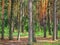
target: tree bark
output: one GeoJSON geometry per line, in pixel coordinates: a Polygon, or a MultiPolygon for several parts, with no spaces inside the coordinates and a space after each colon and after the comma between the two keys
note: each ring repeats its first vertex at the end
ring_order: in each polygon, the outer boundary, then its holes
{"type": "Polygon", "coordinates": [[[21,32],[24,33],[24,0],[21,1],[23,1],[22,4],[22,17],[21,26],[21,30],[22,28],[21,32]]]}
{"type": "Polygon", "coordinates": [[[11,10],[11,0],[9,0],[8,3],[9,3],[8,6],[8,21],[9,33],[9,38],[10,40],[10,35],[11,33],[10,34],[11,26],[11,22],[10,24],[11,20],[10,18],[11,16],[11,12],[10,14],[11,10]]]}
{"type": "Polygon", "coordinates": [[[29,32],[28,30],[29,36],[28,41],[28,45],[32,45],[33,40],[32,35],[32,30],[33,32],[32,28],[33,24],[32,26],[32,0],[28,0],[28,11],[29,23],[29,32]]]}
{"type": "Polygon", "coordinates": [[[10,21],[9,26],[10,24],[9,36],[9,40],[12,40],[13,38],[13,2],[15,1],[11,0],[9,2],[11,5],[11,12],[10,17],[10,21]]]}
{"type": "Polygon", "coordinates": [[[1,39],[4,39],[4,0],[2,0],[2,33],[1,31],[2,35],[1,39]]]}
{"type": "Polygon", "coordinates": [[[20,27],[21,29],[20,24],[20,12],[19,8],[20,9],[19,5],[21,5],[20,2],[20,0],[18,0],[18,8],[17,18],[18,22],[17,20],[18,24],[17,26],[18,30],[17,40],[20,41],[20,27]]]}
{"type": "Polygon", "coordinates": [[[20,40],[20,31],[22,27],[21,28],[22,22],[22,0],[20,0],[20,12],[19,21],[18,25],[19,23],[18,27],[19,25],[18,30],[18,35],[17,39],[20,40]]]}
{"type": "Polygon", "coordinates": [[[57,25],[56,23],[56,39],[58,39],[58,17],[56,20],[57,25]]]}
{"type": "MultiPolygon", "coordinates": [[[[46,38],[46,16],[44,16],[44,18],[43,18],[44,38],[46,38]]],[[[46,14],[45,14],[46,15],[46,14]]]]}
{"type": "Polygon", "coordinates": [[[53,30],[53,40],[56,40],[56,30],[57,32],[56,27],[57,29],[56,24],[57,24],[56,21],[56,4],[57,0],[53,0],[53,27],[54,25],[53,30]]]}
{"type": "Polygon", "coordinates": [[[51,35],[51,31],[50,24],[50,0],[48,2],[48,11],[47,9],[48,15],[48,23],[49,35],[51,35]]]}

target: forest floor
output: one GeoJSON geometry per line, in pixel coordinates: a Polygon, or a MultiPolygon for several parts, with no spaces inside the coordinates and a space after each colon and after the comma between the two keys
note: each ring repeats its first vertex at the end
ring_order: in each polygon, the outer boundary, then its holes
{"type": "MultiPolygon", "coordinates": [[[[0,45],[27,45],[28,42],[28,38],[27,37],[24,38],[24,37],[23,38],[21,36],[20,41],[15,38],[13,40],[8,40],[8,39],[0,40],[0,45]]],[[[55,41],[52,40],[52,38],[43,38],[43,37],[36,37],[36,42],[33,43],[33,45],[53,45],[54,44],[54,45],[60,45],[59,41],[60,42],[59,39],[55,41]],[[59,44],[57,44],[58,42],[59,44]],[[55,43],[55,44],[54,43],[55,43]]]]}

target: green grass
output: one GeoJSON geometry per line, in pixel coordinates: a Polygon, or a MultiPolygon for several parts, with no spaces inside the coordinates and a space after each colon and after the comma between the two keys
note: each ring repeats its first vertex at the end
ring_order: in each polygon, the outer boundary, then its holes
{"type": "Polygon", "coordinates": [[[46,43],[34,43],[34,45],[60,45],[60,43],[48,43],[44,42],[46,43]]]}
{"type": "MultiPolygon", "coordinates": [[[[60,45],[60,40],[56,42],[51,43],[53,42],[36,42],[32,44],[34,45],[60,45]]],[[[42,37],[43,37],[43,33],[44,35],[43,31],[39,31],[35,32],[35,34],[36,38],[37,36],[42,37]]],[[[9,31],[8,27],[6,28],[5,29],[5,34],[4,32],[5,37],[8,37],[9,35],[9,31]]],[[[28,36],[28,32],[23,32],[25,33],[20,33],[20,35],[21,37],[28,36]]],[[[18,35],[18,31],[15,30],[13,33],[13,36],[17,36],[18,35]]],[[[58,29],[58,37],[60,37],[60,31],[58,29]]],[[[47,37],[51,36],[48,34],[48,30],[47,32],[47,37]]],[[[1,33],[0,35],[1,37],[1,33]]]]}
{"type": "MultiPolygon", "coordinates": [[[[35,36],[38,36],[43,37],[44,33],[43,31],[36,31],[35,34],[35,36]]],[[[7,36],[9,36],[9,30],[7,26],[4,30],[5,30],[5,31],[4,35],[7,36]]],[[[23,34],[21,31],[20,36],[28,36],[28,32],[25,31],[23,34]]],[[[18,35],[18,31],[15,30],[13,33],[13,36],[17,36],[18,35]]],[[[49,36],[53,36],[51,35],[49,35],[48,30],[46,34],[47,34],[47,38],[49,36]]],[[[58,37],[60,37],[60,31],[58,29],[58,37]]],[[[1,37],[1,33],[0,35],[1,37]]],[[[1,30],[0,29],[0,31],[1,31],[1,30]]]]}

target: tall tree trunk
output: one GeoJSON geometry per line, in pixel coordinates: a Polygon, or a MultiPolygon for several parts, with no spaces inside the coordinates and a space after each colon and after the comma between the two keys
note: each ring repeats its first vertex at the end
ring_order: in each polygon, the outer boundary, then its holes
{"type": "Polygon", "coordinates": [[[53,30],[53,40],[56,40],[56,27],[57,29],[56,24],[56,4],[57,0],[53,0],[53,27],[54,25],[53,30]]]}
{"type": "Polygon", "coordinates": [[[12,40],[13,38],[13,34],[12,36],[13,30],[13,2],[15,1],[11,0],[9,2],[11,5],[11,11],[10,18],[10,22],[9,26],[10,24],[9,36],[9,40],[12,40]]]}
{"type": "Polygon", "coordinates": [[[19,18],[18,19],[18,27],[17,25],[18,31],[17,40],[20,41],[20,15],[18,13],[19,18]]]}
{"type": "Polygon", "coordinates": [[[24,16],[24,0],[21,1],[23,1],[22,4],[22,17],[21,26],[21,30],[22,28],[21,32],[24,32],[24,18],[23,20],[24,16]]]}
{"type": "Polygon", "coordinates": [[[2,33],[1,31],[2,35],[1,39],[4,39],[4,0],[2,0],[2,33]]]}
{"type": "Polygon", "coordinates": [[[20,41],[20,10],[19,9],[20,9],[19,5],[21,5],[20,2],[20,0],[18,0],[18,10],[17,16],[18,24],[17,26],[18,30],[17,40],[20,41]]]}
{"type": "Polygon", "coordinates": [[[48,2],[48,11],[47,9],[48,15],[47,14],[48,17],[48,23],[49,35],[51,35],[50,23],[50,0],[48,2]]]}
{"type": "Polygon", "coordinates": [[[20,13],[19,17],[19,21],[18,25],[19,23],[18,32],[17,40],[20,40],[20,33],[21,27],[22,23],[21,25],[22,17],[22,0],[20,0],[20,13]]]}
{"type": "MultiPolygon", "coordinates": [[[[13,8],[14,2],[15,1],[12,1],[11,6],[11,33],[13,34],[14,28],[14,13],[13,15],[14,12],[14,8],[13,10],[14,6],[13,8]]],[[[12,34],[12,39],[13,37],[13,36],[12,34]]]]}
{"type": "Polygon", "coordinates": [[[47,12],[46,14],[47,8],[48,0],[43,1],[45,2],[44,5],[43,7],[42,5],[42,10],[44,6],[43,15],[42,13],[43,17],[43,22],[44,34],[44,38],[46,38],[46,16],[47,12]]]}
{"type": "Polygon", "coordinates": [[[57,16],[56,23],[56,39],[58,39],[58,18],[57,16]]]}
{"type": "Polygon", "coordinates": [[[28,45],[32,45],[33,40],[32,35],[32,30],[33,32],[32,28],[33,24],[32,26],[32,0],[28,0],[28,9],[29,21],[29,36],[28,41],[28,45]]]}
{"type": "Polygon", "coordinates": [[[8,0],[8,4],[9,2],[8,7],[8,21],[9,33],[9,40],[10,38],[11,32],[10,34],[11,26],[11,21],[10,16],[11,18],[11,12],[10,14],[11,10],[11,0],[8,0]]]}
{"type": "MultiPolygon", "coordinates": [[[[46,16],[44,16],[44,18],[43,18],[44,38],[46,38],[46,16]]],[[[46,14],[45,14],[46,15],[46,14]]]]}

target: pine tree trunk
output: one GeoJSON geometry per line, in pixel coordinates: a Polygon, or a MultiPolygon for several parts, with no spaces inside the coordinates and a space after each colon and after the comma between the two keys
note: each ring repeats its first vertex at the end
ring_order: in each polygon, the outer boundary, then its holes
{"type": "Polygon", "coordinates": [[[10,24],[11,20],[10,18],[11,16],[11,12],[10,14],[11,10],[11,0],[8,1],[9,5],[8,3],[9,7],[8,5],[8,22],[9,34],[9,38],[10,40],[10,36],[11,32],[10,34],[11,26],[11,22],[10,24]]]}
{"type": "Polygon", "coordinates": [[[29,36],[28,41],[28,45],[32,45],[33,40],[32,35],[32,30],[33,32],[32,28],[33,24],[32,26],[32,0],[28,0],[28,9],[29,21],[29,36]]]}
{"type": "Polygon", "coordinates": [[[1,31],[2,35],[1,39],[4,39],[4,0],[2,0],[2,33],[1,31]]]}
{"type": "MultiPolygon", "coordinates": [[[[46,16],[44,16],[44,18],[43,18],[44,38],[46,38],[46,16]]],[[[45,14],[46,15],[46,14],[45,14]]]]}
{"type": "Polygon", "coordinates": [[[25,0],[21,0],[23,1],[22,4],[22,16],[21,27],[21,32],[24,33],[24,18],[23,20],[24,16],[24,3],[23,5],[24,1],[25,0]]]}
{"type": "Polygon", "coordinates": [[[13,34],[12,36],[13,32],[13,2],[15,1],[11,0],[11,10],[10,21],[10,25],[9,36],[9,40],[12,40],[13,38],[13,34]]]}
{"type": "MultiPolygon", "coordinates": [[[[18,24],[17,27],[18,31],[17,40],[20,41],[20,13],[17,13],[17,18],[18,22],[17,20],[18,24]]],[[[19,8],[20,10],[19,4],[20,6],[20,0],[18,0],[18,12],[20,12],[20,11],[19,8]]]]}
{"type": "Polygon", "coordinates": [[[58,39],[58,17],[56,20],[57,25],[56,23],[56,39],[58,39]]]}
{"type": "Polygon", "coordinates": [[[18,25],[19,23],[18,27],[19,25],[18,29],[18,33],[17,40],[20,40],[20,30],[22,29],[21,25],[22,27],[22,0],[20,0],[20,12],[19,21],[18,25]]]}
{"type": "Polygon", "coordinates": [[[48,15],[48,23],[49,35],[51,35],[51,31],[50,24],[50,1],[48,1],[48,11],[47,9],[48,15]]]}
{"type": "Polygon", "coordinates": [[[56,4],[57,0],[53,0],[53,7],[54,5],[53,10],[53,27],[54,25],[53,30],[53,40],[56,40],[56,27],[57,29],[56,24],[56,4]]]}

